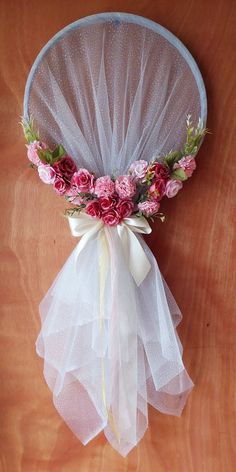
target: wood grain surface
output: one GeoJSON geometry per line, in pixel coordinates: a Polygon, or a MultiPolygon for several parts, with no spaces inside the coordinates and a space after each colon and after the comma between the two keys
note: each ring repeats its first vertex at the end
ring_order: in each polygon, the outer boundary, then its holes
{"type": "Polygon", "coordinates": [[[0,125],[1,175],[1,318],[0,348],[1,376],[0,400],[1,412],[1,445],[0,472],[122,472],[126,471],[153,472],[228,472],[236,470],[235,383],[236,350],[235,333],[235,253],[233,249],[235,221],[236,105],[236,0],[145,0],[137,1],[86,0],[0,0],[0,63],[1,121],[0,125]],[[186,366],[196,385],[181,418],[162,415],[150,407],[149,412],[150,427],[139,445],[124,459],[114,451],[101,434],[85,447],[78,441],[53,408],[51,393],[43,380],[42,362],[35,353],[35,342],[40,326],[38,311],[38,304],[76,243],[70,235],[67,223],[61,216],[64,204],[50,189],[40,183],[33,172],[27,166],[24,141],[18,122],[21,114],[25,81],[36,55],[48,39],[68,23],[87,15],[105,11],[125,11],[145,16],[167,27],[183,41],[198,62],[206,85],[209,109],[208,126],[212,132],[206,139],[198,155],[198,170],[175,200],[165,202],[162,207],[167,216],[165,224],[156,223],[155,230],[147,239],[158,260],[161,269],[184,315],[179,333],[184,346],[184,358],[186,366]]]}

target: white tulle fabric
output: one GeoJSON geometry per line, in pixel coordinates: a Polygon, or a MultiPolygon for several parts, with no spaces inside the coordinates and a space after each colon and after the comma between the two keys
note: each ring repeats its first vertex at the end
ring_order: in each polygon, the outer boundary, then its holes
{"type": "MultiPolygon", "coordinates": [[[[37,340],[37,352],[44,360],[44,375],[53,395],[55,407],[78,438],[85,444],[103,430],[108,440],[124,457],[141,439],[148,425],[148,402],[163,413],[180,415],[193,384],[185,369],[182,359],[182,347],[175,328],[181,319],[180,311],[159,270],[155,258],[140,235],[136,235],[150,262],[151,270],[138,288],[130,272],[120,239],[115,228],[108,228],[110,264],[106,276],[101,310],[100,260],[98,235],[94,235],[77,258],[75,248],[40,305],[42,327],[37,340]]],[[[80,167],[84,167],[99,175],[111,174],[115,169],[120,174],[126,173],[132,161],[138,159],[150,160],[157,154],[180,148],[185,138],[186,115],[191,112],[194,125],[200,116],[205,123],[206,115],[205,92],[198,69],[192,58],[178,40],[159,26],[145,19],[125,14],[102,14],[79,21],[58,34],[41,52],[33,67],[27,83],[25,98],[25,117],[32,115],[42,139],[50,144],[61,142],[80,167]]]]}

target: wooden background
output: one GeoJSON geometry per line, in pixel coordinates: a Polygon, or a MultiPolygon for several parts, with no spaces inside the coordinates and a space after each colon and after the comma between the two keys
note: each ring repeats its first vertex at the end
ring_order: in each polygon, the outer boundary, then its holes
{"type": "Polygon", "coordinates": [[[233,250],[235,215],[235,202],[236,122],[236,2],[232,0],[154,0],[150,1],[72,0],[0,0],[0,60],[1,122],[0,126],[1,176],[1,318],[0,350],[1,370],[0,404],[1,408],[1,449],[0,472],[121,472],[125,471],[154,472],[232,472],[236,467],[235,392],[236,345],[235,340],[235,254],[233,250]],[[85,447],[76,439],[58,415],[52,404],[51,395],[43,379],[42,362],[36,355],[34,345],[39,329],[38,303],[76,243],[69,233],[67,222],[59,215],[65,205],[52,191],[40,183],[35,175],[27,166],[23,136],[19,126],[25,82],[31,65],[40,49],[50,37],[67,24],[81,17],[104,11],[125,11],[145,16],[166,26],[183,41],[196,59],[202,72],[207,89],[209,110],[208,125],[213,134],[208,136],[198,156],[198,171],[175,200],[165,202],[163,209],[167,216],[166,224],[157,223],[156,228],[148,240],[157,258],[162,271],[185,316],[179,331],[185,350],[184,359],[189,372],[196,385],[181,418],[165,416],[150,408],[150,426],[144,438],[125,460],[117,454],[105,440],[102,434],[85,447]]]}

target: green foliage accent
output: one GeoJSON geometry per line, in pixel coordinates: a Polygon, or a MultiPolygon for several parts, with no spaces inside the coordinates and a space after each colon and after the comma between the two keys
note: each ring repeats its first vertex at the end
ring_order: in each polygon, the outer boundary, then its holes
{"type": "Polygon", "coordinates": [[[42,162],[47,164],[51,164],[53,163],[53,159],[51,151],[50,152],[47,148],[46,150],[37,150],[37,153],[39,157],[42,162]]]}
{"type": "MultiPolygon", "coordinates": [[[[167,165],[172,172],[174,164],[178,162],[182,157],[190,155],[193,156],[197,153],[203,138],[209,131],[205,128],[204,128],[202,123],[200,119],[199,120],[196,128],[192,127],[191,116],[188,114],[186,122],[186,141],[182,150],[180,151],[172,151],[166,155],[162,159],[163,163],[167,165]]],[[[183,175],[179,174],[179,177],[176,173],[174,178],[178,178],[182,180],[186,180],[183,175]]]]}
{"type": "Polygon", "coordinates": [[[64,215],[65,217],[69,217],[78,216],[81,211],[85,206],[86,205],[78,205],[80,206],[76,206],[72,208],[69,208],[65,210],[64,215]]]}
{"type": "Polygon", "coordinates": [[[179,151],[173,151],[166,155],[163,160],[166,165],[170,168],[172,168],[175,162],[176,162],[182,157],[182,153],[179,151]]]}
{"type": "Polygon", "coordinates": [[[33,125],[33,120],[31,117],[29,121],[28,121],[23,118],[22,119],[20,123],[23,129],[24,135],[26,140],[28,144],[35,141],[39,141],[39,137],[37,132],[35,132],[33,125]]]}
{"type": "Polygon", "coordinates": [[[183,169],[181,168],[177,168],[179,169],[175,169],[171,175],[171,179],[175,179],[183,181],[187,180],[187,177],[183,169]]]}
{"type": "Polygon", "coordinates": [[[52,157],[54,163],[55,162],[57,161],[66,154],[66,152],[63,146],[61,144],[57,146],[52,153],[52,157]]]}

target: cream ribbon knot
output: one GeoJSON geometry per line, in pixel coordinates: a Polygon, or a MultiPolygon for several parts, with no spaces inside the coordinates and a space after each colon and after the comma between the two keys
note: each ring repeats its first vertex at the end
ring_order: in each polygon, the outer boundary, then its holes
{"type": "MultiPolygon", "coordinates": [[[[138,287],[142,283],[150,270],[151,266],[143,248],[135,234],[135,233],[144,234],[150,234],[152,230],[148,222],[145,217],[131,216],[123,219],[121,223],[116,226],[110,228],[117,232],[121,240],[129,269],[138,287]]],[[[77,257],[85,247],[89,240],[97,233],[98,234],[102,252],[100,255],[107,264],[108,252],[108,244],[107,227],[101,219],[94,218],[81,211],[79,216],[69,216],[68,219],[72,235],[76,237],[82,237],[77,247],[77,257]]]]}

